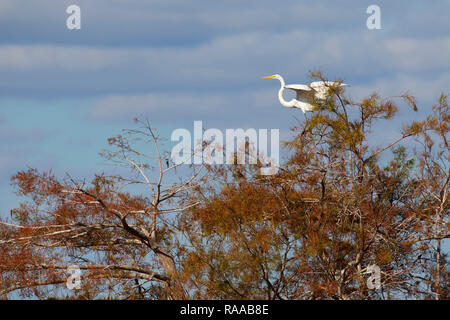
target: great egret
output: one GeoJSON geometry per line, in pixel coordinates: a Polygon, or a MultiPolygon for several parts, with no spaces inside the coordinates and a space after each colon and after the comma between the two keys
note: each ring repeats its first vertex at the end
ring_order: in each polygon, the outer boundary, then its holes
{"type": "Polygon", "coordinates": [[[312,82],[308,85],[300,84],[296,84],[286,85],[284,80],[281,75],[275,73],[275,75],[263,77],[262,79],[278,79],[281,83],[281,87],[278,93],[278,97],[281,104],[286,107],[291,108],[297,108],[301,109],[305,114],[307,110],[308,111],[314,111],[317,107],[310,103],[312,96],[319,100],[325,100],[329,96],[330,92],[330,88],[337,85],[342,86],[346,86],[348,85],[339,82],[325,81],[318,81],[312,82]],[[285,88],[293,90],[296,92],[296,98],[289,101],[284,100],[283,93],[285,88]]]}

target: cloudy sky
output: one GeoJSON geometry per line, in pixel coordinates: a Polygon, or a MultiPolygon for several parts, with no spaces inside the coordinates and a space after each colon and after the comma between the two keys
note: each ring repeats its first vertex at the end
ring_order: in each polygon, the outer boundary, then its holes
{"type": "MultiPolygon", "coordinates": [[[[260,80],[261,76],[279,73],[290,83],[307,83],[309,71],[320,68],[330,79],[341,78],[350,84],[347,94],[356,99],[375,90],[385,96],[397,95],[408,91],[417,97],[422,111],[417,116],[423,116],[442,91],[449,92],[450,74],[450,1],[376,1],[226,0],[0,0],[0,214],[7,215],[9,209],[18,204],[9,184],[10,175],[29,166],[45,170],[52,168],[60,175],[67,171],[80,178],[103,169],[98,153],[105,145],[106,138],[119,133],[122,128],[130,128],[134,117],[148,118],[161,134],[169,137],[172,130],[183,127],[192,130],[193,120],[202,120],[205,127],[230,128],[279,128],[282,137],[289,137],[289,128],[296,123],[294,117],[302,119],[301,111],[282,109],[276,97],[279,84],[273,80],[260,80]],[[81,7],[81,30],[68,30],[66,26],[66,8],[73,3],[81,7]],[[381,30],[370,30],[366,27],[367,7],[375,3],[381,7],[381,30]]],[[[400,112],[399,123],[412,117],[405,106],[400,112]]],[[[383,130],[382,140],[399,134],[390,128],[383,130]]]]}

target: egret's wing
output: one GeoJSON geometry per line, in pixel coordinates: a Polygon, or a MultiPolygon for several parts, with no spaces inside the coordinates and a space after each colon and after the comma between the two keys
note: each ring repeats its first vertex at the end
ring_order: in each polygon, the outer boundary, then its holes
{"type": "Polygon", "coordinates": [[[348,86],[348,84],[332,81],[316,81],[310,83],[310,87],[314,89],[315,90],[319,90],[336,86],[338,85],[342,87],[343,86],[348,86]]]}
{"type": "Polygon", "coordinates": [[[315,82],[311,82],[310,85],[313,88],[328,87],[336,85],[340,82],[328,81],[313,81],[315,82]]]}
{"type": "Polygon", "coordinates": [[[291,85],[286,85],[285,88],[290,89],[296,91],[311,91],[311,89],[308,85],[298,84],[289,84],[291,85]]]}
{"type": "Polygon", "coordinates": [[[308,102],[309,100],[309,95],[312,90],[308,85],[298,84],[289,84],[291,85],[286,85],[285,88],[293,90],[296,92],[296,99],[303,102],[308,102]]]}
{"type": "Polygon", "coordinates": [[[346,86],[347,85],[342,83],[331,81],[314,81],[316,82],[311,82],[310,87],[316,91],[315,96],[319,99],[325,100],[329,94],[329,88],[338,85],[342,86],[346,86]]]}

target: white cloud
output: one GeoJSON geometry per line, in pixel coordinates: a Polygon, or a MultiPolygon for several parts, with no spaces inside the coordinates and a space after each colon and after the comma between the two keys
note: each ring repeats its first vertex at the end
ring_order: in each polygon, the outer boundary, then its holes
{"type": "Polygon", "coordinates": [[[437,38],[423,39],[402,38],[394,39],[389,39],[385,41],[384,46],[391,58],[389,62],[392,66],[406,71],[410,70],[414,72],[434,70],[436,69],[441,70],[450,68],[450,37],[435,37],[437,38]]]}
{"type": "Polygon", "coordinates": [[[0,17],[5,17],[10,14],[12,10],[14,7],[15,1],[13,0],[3,0],[1,1],[0,2],[0,17]]]}
{"type": "MultiPolygon", "coordinates": [[[[293,69],[305,72],[311,68],[322,67],[335,73],[369,74],[374,69],[392,72],[399,71],[418,72],[450,67],[450,37],[421,40],[404,38],[381,40],[359,33],[330,34],[305,32],[301,30],[294,30],[284,33],[243,33],[214,38],[211,42],[192,48],[119,48],[15,45],[0,46],[0,70],[29,72],[45,70],[69,71],[87,74],[102,70],[130,73],[138,69],[150,72],[161,81],[179,79],[192,83],[192,77],[210,81],[225,80],[246,77],[245,81],[252,78],[266,66],[283,69],[293,69]]],[[[95,78],[102,75],[92,74],[95,78]]]]}
{"type": "Polygon", "coordinates": [[[272,90],[253,90],[229,94],[217,94],[205,92],[196,94],[191,94],[182,92],[133,95],[112,95],[99,98],[94,104],[90,114],[93,119],[99,120],[120,119],[126,116],[147,116],[153,119],[172,121],[175,119],[183,119],[186,117],[209,118],[213,117],[224,118],[222,117],[239,119],[242,115],[252,111],[262,113],[267,112],[278,106],[278,101],[276,97],[277,87],[272,90]]]}
{"type": "Polygon", "coordinates": [[[91,47],[76,47],[33,45],[5,45],[0,47],[0,70],[7,71],[27,71],[29,72],[47,70],[84,71],[94,71],[126,63],[127,51],[124,49],[107,49],[91,47]]]}
{"type": "Polygon", "coordinates": [[[149,115],[158,118],[166,118],[170,117],[176,118],[184,115],[197,114],[204,112],[217,112],[225,108],[224,98],[220,96],[208,95],[168,94],[144,94],[142,95],[119,95],[107,96],[99,99],[94,105],[91,115],[94,119],[115,119],[130,115],[149,115]]]}
{"type": "MultiPolygon", "coordinates": [[[[281,73],[288,83],[305,83],[307,72],[320,67],[330,78],[341,77],[354,86],[350,89],[357,93],[378,90],[387,95],[409,91],[425,100],[433,100],[436,93],[448,88],[448,74],[444,71],[450,68],[450,37],[437,35],[426,39],[416,38],[414,34],[396,37],[384,31],[370,32],[364,28],[365,11],[358,15],[352,10],[322,2],[309,3],[287,2],[282,6],[272,5],[266,7],[231,1],[230,6],[207,3],[199,11],[195,1],[187,2],[179,1],[170,5],[162,1],[154,1],[150,3],[118,1],[80,2],[86,11],[87,22],[102,13],[112,21],[116,19],[126,28],[130,22],[137,29],[141,28],[162,36],[178,30],[169,23],[181,18],[187,26],[178,31],[196,33],[199,24],[191,25],[198,18],[204,26],[211,26],[213,38],[203,37],[201,42],[196,44],[159,47],[145,46],[119,46],[115,47],[75,45],[0,45],[0,70],[7,75],[0,80],[0,94],[85,97],[100,97],[91,115],[95,118],[114,118],[130,111],[140,114],[157,113],[163,109],[172,113],[186,114],[191,110],[207,113],[213,110],[220,111],[246,104],[252,109],[265,102],[260,97],[253,100],[245,96],[260,88],[272,88],[266,99],[276,103],[276,86],[258,80],[262,75],[281,73]],[[169,22],[154,28],[154,20],[162,17],[169,22]],[[340,25],[334,29],[321,27],[323,23],[340,25]],[[149,25],[139,25],[149,18],[149,25]],[[221,27],[227,32],[217,32],[221,27]],[[231,4],[240,6],[238,11],[231,4]],[[131,17],[138,19],[133,24],[131,17]]],[[[391,6],[386,3],[382,8],[387,21],[390,13],[399,12],[401,6],[391,6]]],[[[45,0],[39,10],[50,9],[51,2],[45,0]]],[[[418,10],[409,8],[403,13],[409,17],[418,10]]],[[[140,35],[126,34],[131,37],[140,35]]]]}
{"type": "Polygon", "coordinates": [[[448,94],[448,83],[450,83],[450,72],[444,72],[432,77],[425,77],[419,74],[415,74],[401,73],[397,74],[393,77],[387,78],[389,77],[378,78],[371,82],[363,85],[353,85],[349,90],[354,98],[360,99],[372,93],[377,92],[384,97],[398,96],[407,92],[418,98],[420,103],[434,103],[440,95],[443,92],[448,94]]]}

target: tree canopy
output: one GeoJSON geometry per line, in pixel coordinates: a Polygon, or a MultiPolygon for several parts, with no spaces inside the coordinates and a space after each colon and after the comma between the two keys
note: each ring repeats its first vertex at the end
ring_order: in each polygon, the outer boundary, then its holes
{"type": "MultiPolygon", "coordinates": [[[[20,207],[12,210],[10,218],[0,220],[0,297],[8,298],[17,293],[25,297],[85,299],[404,299],[448,299],[450,285],[448,255],[443,244],[449,237],[449,209],[448,194],[450,174],[448,133],[450,116],[447,96],[443,93],[424,120],[411,122],[398,129],[398,136],[385,146],[375,147],[371,142],[382,122],[391,127],[398,110],[396,98],[384,99],[375,93],[359,102],[351,101],[338,86],[330,88],[334,94],[292,128],[292,139],[284,143],[289,155],[275,175],[261,176],[257,165],[190,165],[172,164],[169,154],[161,150],[161,139],[147,121],[136,121],[136,128],[109,139],[110,148],[101,155],[113,164],[129,169],[129,174],[113,175],[99,173],[89,180],[56,177],[53,173],[29,169],[16,173],[11,180],[18,194],[25,198],[20,207]],[[67,267],[77,265],[81,271],[81,288],[67,291],[67,267]],[[381,272],[381,286],[377,289],[368,288],[369,266],[377,265],[381,272]],[[154,146],[150,155],[137,149],[142,143],[154,146]],[[140,186],[139,192],[128,186],[140,186]]],[[[408,95],[402,95],[413,113],[418,109],[415,99],[408,95]]],[[[325,80],[319,72],[312,74],[312,78],[325,80]]]]}

